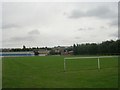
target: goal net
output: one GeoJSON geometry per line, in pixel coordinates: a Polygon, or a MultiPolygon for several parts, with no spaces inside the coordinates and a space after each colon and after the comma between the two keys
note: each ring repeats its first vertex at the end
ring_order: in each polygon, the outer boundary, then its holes
{"type": "Polygon", "coordinates": [[[74,70],[87,69],[96,69],[100,70],[102,66],[103,67],[106,67],[117,66],[117,57],[119,56],[97,56],[93,57],[68,57],[64,58],[64,71],[74,70]]]}

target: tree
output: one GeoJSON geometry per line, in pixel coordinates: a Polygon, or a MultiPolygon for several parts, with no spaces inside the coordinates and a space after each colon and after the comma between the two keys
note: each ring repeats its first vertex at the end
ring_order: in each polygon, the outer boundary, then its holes
{"type": "Polygon", "coordinates": [[[74,43],[73,47],[73,51],[74,53],[72,54],[77,55],[77,47],[74,43]]]}
{"type": "Polygon", "coordinates": [[[24,44],[23,46],[23,51],[25,51],[26,50],[26,46],[24,44]]]}

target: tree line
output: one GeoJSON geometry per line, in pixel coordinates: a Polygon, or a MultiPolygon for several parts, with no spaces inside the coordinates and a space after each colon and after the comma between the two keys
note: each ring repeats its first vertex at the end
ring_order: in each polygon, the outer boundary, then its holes
{"type": "Polygon", "coordinates": [[[42,48],[36,47],[30,47],[32,48],[28,47],[28,48],[24,45],[23,44],[23,48],[16,48],[6,49],[2,49],[2,52],[7,52],[7,51],[11,52],[15,52],[28,51],[35,51],[41,49],[47,50],[51,50],[51,48],[45,47],[40,47],[42,48]]]}
{"type": "Polygon", "coordinates": [[[116,41],[111,40],[109,41],[105,41],[101,43],[98,44],[94,43],[89,44],[91,43],[81,44],[74,44],[73,47],[73,54],[76,55],[119,55],[120,53],[120,40],[116,40],[116,41]]]}

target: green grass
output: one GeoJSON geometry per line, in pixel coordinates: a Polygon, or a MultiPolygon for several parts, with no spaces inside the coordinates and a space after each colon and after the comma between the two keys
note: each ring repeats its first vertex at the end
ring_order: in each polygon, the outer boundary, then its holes
{"type": "Polygon", "coordinates": [[[73,60],[67,60],[67,70],[68,71],[64,72],[63,65],[63,56],[40,56],[36,57],[7,57],[3,58],[2,62],[3,66],[3,88],[117,88],[118,86],[118,59],[116,58],[106,58],[100,59],[101,66],[101,70],[99,71],[98,72],[97,65],[97,59],[91,59],[73,60]]]}

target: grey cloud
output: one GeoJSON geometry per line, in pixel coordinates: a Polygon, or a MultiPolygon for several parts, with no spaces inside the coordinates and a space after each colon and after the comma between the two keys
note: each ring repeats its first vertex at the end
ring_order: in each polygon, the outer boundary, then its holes
{"type": "Polygon", "coordinates": [[[16,28],[20,28],[20,26],[15,24],[3,24],[2,27],[2,29],[7,29],[16,28]]]}
{"type": "Polygon", "coordinates": [[[78,31],[89,30],[94,30],[94,28],[90,27],[86,28],[79,28],[78,31]]]}
{"type": "Polygon", "coordinates": [[[27,35],[23,36],[19,36],[11,37],[10,39],[6,40],[3,41],[6,42],[10,42],[14,43],[21,42],[32,42],[37,40],[39,34],[40,34],[39,30],[35,29],[36,30],[33,30],[29,32],[28,33],[27,35]]]}
{"type": "Polygon", "coordinates": [[[40,34],[39,30],[35,29],[36,30],[33,30],[27,33],[30,35],[39,35],[40,34]]]}
{"type": "Polygon", "coordinates": [[[85,28],[79,28],[78,31],[86,30],[85,29],[85,28]]]}
{"type": "Polygon", "coordinates": [[[111,23],[110,21],[110,26],[118,26],[118,20],[114,19],[116,20],[113,20],[111,23]]]}
{"type": "Polygon", "coordinates": [[[78,36],[76,37],[74,38],[76,39],[80,39],[82,38],[78,36]]]}
{"type": "Polygon", "coordinates": [[[94,28],[90,27],[88,27],[88,30],[94,30],[94,28]]]}
{"type": "Polygon", "coordinates": [[[100,29],[108,29],[104,26],[100,26],[100,29]]]}
{"type": "Polygon", "coordinates": [[[73,10],[70,16],[69,17],[69,18],[78,19],[76,18],[89,17],[94,17],[106,19],[109,18],[115,18],[116,17],[116,13],[108,7],[104,6],[99,6],[99,7],[86,11],[88,12],[83,12],[78,9],[79,10],[73,10]]]}
{"type": "Polygon", "coordinates": [[[115,17],[115,16],[111,10],[107,7],[103,6],[104,7],[98,7],[94,9],[87,12],[86,14],[89,16],[93,16],[101,18],[111,18],[115,17]]]}
{"type": "Polygon", "coordinates": [[[117,37],[118,37],[118,32],[114,33],[113,33],[108,36],[117,37]]]}
{"type": "Polygon", "coordinates": [[[85,17],[87,15],[85,13],[78,10],[73,10],[70,16],[68,17],[71,18],[75,18],[76,19],[81,17],[85,17]]]}
{"type": "Polygon", "coordinates": [[[17,42],[26,41],[30,41],[35,40],[34,37],[30,36],[25,36],[23,37],[14,37],[10,38],[10,41],[15,41],[13,42],[19,41],[17,42]]]}

